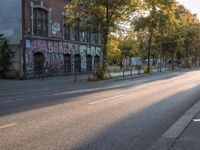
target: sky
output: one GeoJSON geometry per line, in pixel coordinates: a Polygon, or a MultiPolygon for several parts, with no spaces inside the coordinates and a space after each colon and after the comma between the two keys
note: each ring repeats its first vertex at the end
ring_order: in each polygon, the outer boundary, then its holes
{"type": "Polygon", "coordinates": [[[187,9],[191,10],[191,12],[197,14],[197,15],[200,20],[200,0],[177,0],[179,3],[184,5],[187,9]]]}

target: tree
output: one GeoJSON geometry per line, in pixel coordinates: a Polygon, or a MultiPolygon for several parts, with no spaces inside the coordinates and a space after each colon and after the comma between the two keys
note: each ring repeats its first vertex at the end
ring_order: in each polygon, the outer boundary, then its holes
{"type": "Polygon", "coordinates": [[[101,38],[103,54],[103,61],[102,68],[103,72],[102,77],[103,78],[106,71],[108,61],[107,57],[108,51],[108,40],[110,33],[114,31],[122,18],[123,18],[128,14],[135,11],[136,8],[139,0],[89,0],[73,0],[65,7],[66,9],[66,20],[72,24],[75,24],[79,19],[84,18],[87,26],[90,27],[98,25],[100,33],[101,33],[101,38]]]}
{"type": "Polygon", "coordinates": [[[133,29],[134,27],[135,31],[142,31],[148,33],[146,34],[147,44],[147,55],[148,61],[147,72],[150,72],[150,59],[152,48],[152,43],[154,39],[153,39],[155,36],[155,32],[159,31],[158,32],[163,35],[165,30],[169,28],[174,21],[174,12],[175,0],[171,0],[165,1],[167,0],[143,0],[142,8],[143,8],[142,12],[146,11],[147,13],[144,15],[140,15],[142,16],[135,20],[134,19],[133,25],[133,29]],[[164,31],[163,29],[164,27],[165,29],[164,31]]]}
{"type": "Polygon", "coordinates": [[[111,35],[109,36],[108,45],[108,53],[107,57],[110,62],[114,62],[115,63],[120,62],[121,58],[121,52],[119,48],[119,42],[120,42],[119,38],[113,35],[111,35]]]}
{"type": "Polygon", "coordinates": [[[11,57],[12,53],[8,46],[8,41],[4,38],[2,34],[0,34],[0,77],[5,78],[6,76],[6,72],[7,74],[10,70],[11,62],[11,57]]]}
{"type": "Polygon", "coordinates": [[[179,23],[179,25],[177,28],[178,31],[180,44],[179,43],[178,53],[179,59],[182,59],[182,65],[185,67],[189,67],[192,65],[192,61],[188,60],[191,58],[195,58],[195,62],[197,62],[198,58],[197,58],[199,53],[198,52],[198,51],[200,47],[199,43],[200,41],[200,23],[195,14],[193,14],[183,6],[179,4],[176,10],[176,17],[179,23]]]}
{"type": "MultiPolygon", "coordinates": [[[[127,36],[121,39],[120,40],[119,47],[121,54],[121,61],[120,59],[121,64],[123,63],[122,62],[129,58],[134,57],[132,56],[137,56],[141,55],[139,54],[140,52],[138,50],[139,47],[138,40],[135,39],[130,37],[128,34],[127,36]]],[[[122,67],[122,65],[120,66],[122,67]]]]}

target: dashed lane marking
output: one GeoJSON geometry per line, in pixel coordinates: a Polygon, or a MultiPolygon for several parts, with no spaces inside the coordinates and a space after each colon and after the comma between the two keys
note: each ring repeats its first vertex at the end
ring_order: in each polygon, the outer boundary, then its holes
{"type": "Polygon", "coordinates": [[[16,123],[10,123],[12,124],[9,124],[1,126],[0,125],[0,129],[3,129],[15,126],[18,124],[16,123]]]}
{"type": "Polygon", "coordinates": [[[200,119],[193,119],[194,122],[200,122],[200,119]]]}
{"type": "Polygon", "coordinates": [[[0,101],[0,104],[4,104],[14,102],[11,100],[7,100],[3,101],[0,101]]]}
{"type": "Polygon", "coordinates": [[[104,99],[96,101],[89,103],[87,104],[91,105],[103,102],[111,100],[117,98],[125,96],[126,95],[122,94],[120,95],[119,95],[111,97],[104,99]]]}

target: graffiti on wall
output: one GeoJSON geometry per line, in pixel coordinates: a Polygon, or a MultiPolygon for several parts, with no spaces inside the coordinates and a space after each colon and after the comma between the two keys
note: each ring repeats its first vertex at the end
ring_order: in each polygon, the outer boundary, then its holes
{"type": "Polygon", "coordinates": [[[87,47],[83,45],[84,46],[80,46],[80,50],[81,60],[81,67],[83,72],[86,71],[86,59],[87,51],[87,47]]]}
{"type": "Polygon", "coordinates": [[[55,22],[54,24],[53,22],[52,28],[52,32],[53,36],[56,36],[57,33],[61,31],[61,26],[59,22],[55,22]]]}
{"type": "Polygon", "coordinates": [[[70,54],[71,54],[71,50],[73,50],[68,48],[68,43],[59,42],[55,41],[51,41],[37,40],[33,40],[35,41],[31,41],[31,45],[30,49],[34,52],[52,53],[70,54]]]}
{"type": "Polygon", "coordinates": [[[33,73],[34,67],[34,63],[33,52],[29,49],[27,49],[26,54],[26,71],[29,73],[33,73]]]}
{"type": "Polygon", "coordinates": [[[42,40],[34,40],[36,41],[31,41],[31,48],[30,49],[35,52],[48,52],[47,42],[42,40]]]}
{"type": "Polygon", "coordinates": [[[31,40],[30,48],[27,48],[26,52],[26,56],[27,72],[29,73],[33,73],[34,71],[34,53],[39,52],[43,53],[45,57],[44,64],[44,68],[46,72],[53,71],[59,71],[64,70],[64,56],[65,54],[69,54],[72,56],[71,59],[71,67],[73,72],[74,70],[75,65],[74,62],[74,55],[76,54],[80,54],[81,58],[81,70],[84,71],[86,70],[86,61],[87,63],[86,56],[89,55],[90,55],[94,57],[96,55],[100,55],[100,49],[96,49],[95,47],[83,46],[85,45],[79,46],[78,44],[63,42],[56,41],[36,40],[31,40]]]}

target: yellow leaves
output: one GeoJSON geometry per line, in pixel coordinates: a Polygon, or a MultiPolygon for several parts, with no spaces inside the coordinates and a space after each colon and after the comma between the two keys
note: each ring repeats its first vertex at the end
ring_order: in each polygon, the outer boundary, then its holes
{"type": "Polygon", "coordinates": [[[110,50],[110,51],[114,52],[119,51],[118,44],[119,46],[119,40],[115,37],[112,35],[110,35],[109,38],[108,43],[108,47],[110,50]]]}
{"type": "Polygon", "coordinates": [[[119,43],[119,39],[116,37],[112,35],[110,35],[108,41],[108,46],[107,44],[108,52],[108,59],[111,60],[119,60],[121,56],[121,52],[119,48],[118,49],[119,43]]]}
{"type": "Polygon", "coordinates": [[[200,23],[199,22],[199,21],[195,15],[193,14],[183,6],[182,5],[178,5],[176,12],[177,18],[179,22],[179,25],[181,26],[190,25],[188,26],[193,25],[200,23]]]}

